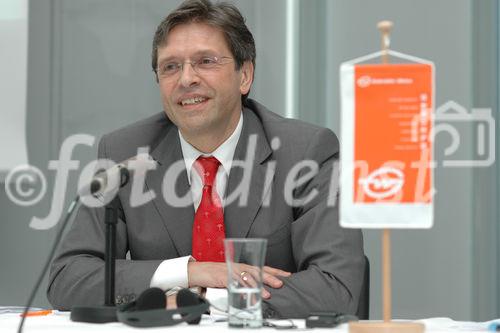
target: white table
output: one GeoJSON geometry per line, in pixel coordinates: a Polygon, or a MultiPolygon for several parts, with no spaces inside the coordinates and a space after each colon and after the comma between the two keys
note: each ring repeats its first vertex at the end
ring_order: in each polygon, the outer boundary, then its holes
{"type": "MultiPolygon", "coordinates": [[[[130,327],[121,323],[96,324],[78,323],[72,322],[69,317],[69,313],[56,313],[45,316],[28,317],[25,323],[24,332],[28,333],[39,332],[46,332],[55,333],[62,332],[66,333],[79,332],[85,333],[92,332],[126,333],[130,332],[137,333],[143,330],[148,333],[171,331],[199,332],[208,333],[248,331],[257,332],[283,332],[283,330],[276,330],[272,328],[253,329],[245,330],[228,328],[227,322],[215,322],[212,317],[204,315],[200,324],[195,326],[193,325],[181,324],[176,326],[142,329],[130,327]]],[[[453,332],[477,332],[480,330],[484,332],[490,322],[477,323],[473,322],[462,322],[454,321],[448,318],[432,318],[430,319],[418,320],[426,325],[426,332],[430,333],[453,332]]],[[[20,318],[19,314],[11,314],[0,314],[0,333],[16,332],[20,318]]],[[[348,327],[346,323],[334,329],[330,328],[326,329],[313,329],[321,332],[331,331],[342,333],[348,333],[348,327]]],[[[294,323],[298,326],[299,330],[311,331],[305,328],[305,320],[294,320],[294,323]]],[[[298,330],[284,330],[292,332],[298,330]]]]}
{"type": "MultiPolygon", "coordinates": [[[[94,324],[84,323],[77,323],[70,320],[68,311],[63,313],[56,313],[44,316],[26,317],[23,332],[27,333],[38,332],[46,332],[55,333],[62,332],[66,333],[71,332],[79,333],[100,332],[107,332],[111,333],[115,332],[126,333],[130,332],[137,333],[143,330],[149,333],[171,331],[179,331],[190,332],[197,331],[205,333],[230,331],[233,332],[244,331],[240,329],[229,329],[226,322],[217,322],[208,315],[204,315],[199,325],[188,325],[184,323],[175,326],[143,329],[134,328],[121,323],[94,324]]],[[[19,314],[4,314],[0,315],[0,333],[16,332],[19,324],[20,318],[19,314]]],[[[294,323],[300,328],[305,328],[305,320],[294,320],[294,323]]],[[[275,329],[266,327],[258,330],[258,332],[264,332],[275,331],[275,329]]],[[[255,328],[249,331],[256,332],[255,328]]]]}

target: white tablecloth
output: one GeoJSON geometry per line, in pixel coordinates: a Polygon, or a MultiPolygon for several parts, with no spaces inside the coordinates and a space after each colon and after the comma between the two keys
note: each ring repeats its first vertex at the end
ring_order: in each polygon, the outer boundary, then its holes
{"type": "MultiPolygon", "coordinates": [[[[25,322],[24,333],[41,332],[49,332],[53,333],[62,332],[69,333],[76,332],[117,332],[124,333],[131,332],[136,333],[142,330],[127,326],[121,323],[96,324],[78,323],[72,322],[69,317],[69,313],[56,313],[45,316],[28,317],[25,322]]],[[[464,322],[454,321],[448,318],[430,318],[416,321],[425,324],[427,333],[456,332],[485,332],[492,321],[479,323],[475,322],[464,322]]],[[[195,326],[193,325],[181,324],[176,326],[144,329],[149,333],[171,331],[178,331],[193,332],[197,331],[205,333],[229,331],[233,333],[244,330],[228,328],[227,322],[215,322],[215,318],[204,315],[200,324],[195,326]]],[[[20,319],[19,313],[8,313],[6,314],[0,314],[0,333],[16,332],[20,319]]],[[[348,333],[348,328],[347,324],[343,324],[334,329],[330,328],[326,329],[314,329],[322,331],[328,330],[331,332],[348,333]]],[[[305,330],[305,324],[304,320],[293,320],[300,330],[305,330]]],[[[255,332],[263,332],[278,331],[268,327],[257,330],[251,329],[248,330],[255,332]]],[[[285,320],[276,323],[284,324],[285,320]]]]}
{"type": "MultiPolygon", "coordinates": [[[[131,332],[136,333],[144,330],[149,333],[170,331],[179,331],[190,332],[197,331],[205,333],[229,331],[227,322],[215,322],[215,319],[207,315],[204,315],[199,325],[188,325],[184,323],[170,327],[165,327],[141,329],[136,328],[120,323],[93,324],[72,322],[69,317],[69,313],[55,313],[44,316],[36,316],[26,318],[23,332],[27,333],[38,332],[45,332],[56,333],[60,332],[71,333],[107,332],[111,333],[116,332],[124,333],[131,332]]],[[[0,333],[16,332],[19,324],[20,318],[19,314],[4,314],[0,315],[0,333]]],[[[305,320],[294,320],[294,323],[300,328],[305,328],[305,320]]],[[[258,330],[264,332],[275,331],[275,329],[266,327],[258,330]]],[[[232,333],[243,330],[237,329],[231,329],[232,333]]],[[[284,320],[277,323],[286,323],[284,320]]],[[[254,328],[250,331],[256,331],[254,328]]]]}

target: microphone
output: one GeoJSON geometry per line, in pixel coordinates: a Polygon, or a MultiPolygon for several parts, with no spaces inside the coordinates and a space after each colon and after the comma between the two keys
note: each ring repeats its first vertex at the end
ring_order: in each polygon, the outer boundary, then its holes
{"type": "Polygon", "coordinates": [[[148,170],[154,167],[155,163],[153,159],[146,153],[139,153],[139,154],[120,163],[112,165],[107,168],[100,168],[96,174],[92,178],[90,182],[80,188],[78,194],[83,197],[88,196],[89,194],[96,198],[104,197],[127,184],[130,178],[130,174],[129,170],[140,171],[148,170]]]}
{"type": "MultiPolygon", "coordinates": [[[[117,186],[122,187],[129,181],[129,169],[141,172],[156,167],[154,160],[146,153],[140,151],[137,155],[123,162],[101,171],[94,175],[89,183],[78,190],[78,195],[70,206],[62,224],[57,233],[48,257],[38,278],[31,292],[23,312],[22,318],[18,327],[18,333],[22,333],[27,313],[31,306],[46,273],[49,267],[58,245],[62,238],[67,225],[81,204],[81,197],[86,196],[90,194],[96,197],[105,195],[115,190],[117,186]]],[[[103,307],[74,307],[71,314],[71,319],[74,321],[101,323],[117,321],[116,308],[110,305],[103,307]]],[[[108,254],[109,250],[115,248],[114,242],[115,238],[114,229],[109,227],[110,222],[106,221],[106,246],[106,259],[105,266],[106,270],[105,275],[105,300],[110,301],[114,305],[114,250],[112,255],[108,254]],[[111,285],[112,292],[109,290],[111,285]]],[[[150,292],[155,295],[155,301],[147,301],[145,307],[153,308],[159,306],[164,307],[165,298],[161,289],[161,300],[158,291],[150,292]]],[[[114,214],[107,214],[106,219],[111,215],[116,221],[116,206],[114,214]]]]}
{"type": "Polygon", "coordinates": [[[130,176],[127,164],[125,162],[116,165],[106,170],[102,170],[97,173],[93,178],[89,185],[90,194],[95,197],[104,196],[105,193],[115,190],[117,186],[120,188],[128,183],[130,176]]]}
{"type": "MultiPolygon", "coordinates": [[[[89,194],[94,197],[101,203],[105,203],[105,212],[104,216],[105,230],[104,295],[104,306],[73,306],[70,317],[72,321],[80,322],[101,323],[114,322],[118,320],[117,311],[115,304],[115,270],[116,248],[116,226],[118,222],[118,208],[120,204],[118,197],[118,190],[127,184],[130,177],[129,170],[134,170],[136,178],[138,173],[146,172],[151,164],[155,165],[152,158],[146,153],[140,151],[137,155],[121,163],[113,165],[95,174],[87,184],[79,189],[79,193],[82,197],[83,204],[90,204],[90,201],[85,202],[83,196],[88,196],[89,194]]],[[[98,163],[101,162],[114,164],[109,160],[99,160],[98,163]]]]}

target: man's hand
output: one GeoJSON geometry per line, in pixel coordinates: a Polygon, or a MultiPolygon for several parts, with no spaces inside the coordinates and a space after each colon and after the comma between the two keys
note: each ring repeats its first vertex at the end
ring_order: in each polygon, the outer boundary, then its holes
{"type": "Polygon", "coordinates": [[[175,294],[167,296],[166,304],[166,308],[169,309],[176,309],[177,307],[177,301],[176,303],[177,294],[175,294]]]}
{"type": "MultiPolygon", "coordinates": [[[[196,286],[210,288],[226,288],[228,275],[227,266],[225,263],[210,262],[188,262],[188,283],[190,288],[196,286]]],[[[274,288],[279,288],[283,286],[283,282],[277,277],[288,277],[292,273],[264,265],[262,275],[264,285],[274,288]]],[[[240,264],[235,266],[232,273],[236,278],[240,278],[249,285],[252,285],[254,277],[258,275],[258,269],[249,265],[240,264]]],[[[272,296],[270,294],[264,287],[262,294],[263,298],[268,299],[272,296]]]]}

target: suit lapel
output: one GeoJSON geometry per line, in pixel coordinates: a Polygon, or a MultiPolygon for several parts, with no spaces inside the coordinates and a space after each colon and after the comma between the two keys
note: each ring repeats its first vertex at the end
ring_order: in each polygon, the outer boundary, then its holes
{"type": "Polygon", "coordinates": [[[226,193],[226,200],[231,198],[236,193],[241,193],[236,200],[228,200],[224,209],[224,216],[226,232],[226,237],[236,237],[241,238],[246,237],[248,233],[261,204],[266,192],[270,186],[264,187],[265,183],[266,173],[266,167],[265,160],[268,158],[272,151],[269,145],[261,123],[253,111],[249,109],[245,109],[242,114],[244,118],[242,133],[238,142],[233,159],[233,166],[230,172],[226,193]],[[250,170],[251,176],[249,183],[249,187],[239,187],[244,177],[244,171],[242,167],[235,165],[235,161],[245,161],[250,159],[253,159],[250,170]],[[252,150],[252,141],[256,142],[252,150]],[[239,192],[242,188],[243,192],[239,192]]]}
{"type": "Polygon", "coordinates": [[[192,199],[178,134],[177,128],[173,126],[168,129],[168,132],[165,137],[151,153],[151,155],[158,164],[157,169],[147,173],[146,182],[148,188],[154,190],[156,196],[153,203],[159,213],[179,255],[183,256],[191,254],[191,245],[192,227],[194,219],[194,208],[192,203],[192,199]],[[189,198],[189,204],[179,207],[175,207],[168,203],[163,195],[162,186],[165,175],[171,166],[177,162],[181,166],[181,170],[171,181],[167,181],[165,186],[175,186],[175,192],[178,197],[184,197],[189,198]]]}

